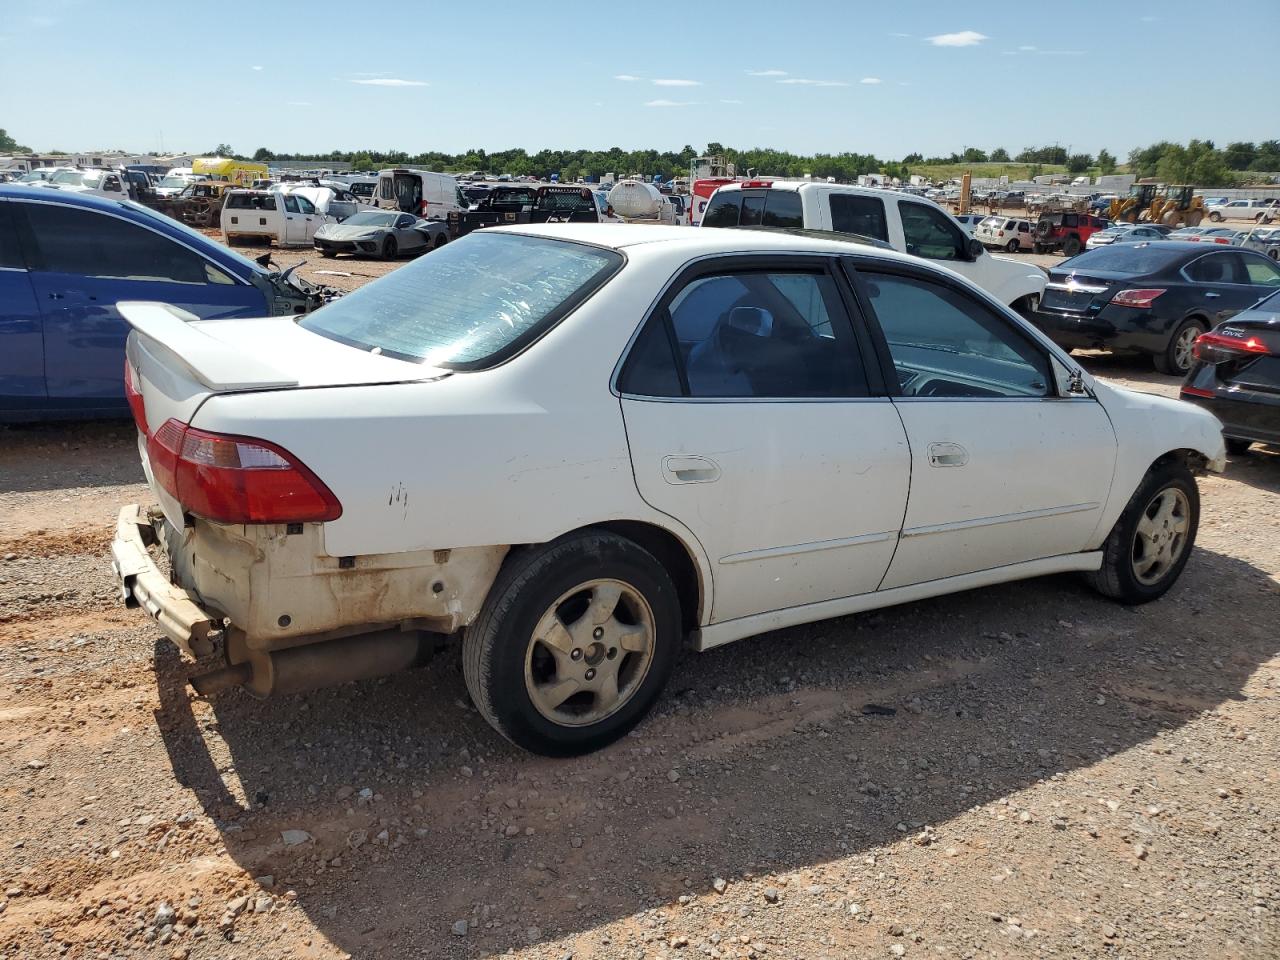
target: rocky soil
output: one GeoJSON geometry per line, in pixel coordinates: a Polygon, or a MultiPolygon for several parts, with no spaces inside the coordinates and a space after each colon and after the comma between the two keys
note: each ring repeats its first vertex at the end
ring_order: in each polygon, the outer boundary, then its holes
{"type": "MultiPolygon", "coordinates": [[[[701,655],[685,654],[656,713],[621,744],[589,757],[561,762],[523,755],[496,736],[468,703],[455,648],[414,673],[267,703],[237,693],[202,701],[183,685],[190,668],[141,613],[121,607],[104,552],[117,506],[145,497],[130,424],[37,426],[0,432],[0,958],[160,958],[722,958],[933,957],[1276,958],[1280,946],[1280,453],[1258,448],[1204,481],[1200,543],[1179,585],[1161,602],[1130,610],[1102,600],[1073,577],[1045,578],[778,632],[701,655]]],[[[1174,382],[1102,356],[1088,361],[1099,374],[1171,395],[1174,382]]],[[[321,266],[351,272],[381,265],[341,261],[321,266]]]]}

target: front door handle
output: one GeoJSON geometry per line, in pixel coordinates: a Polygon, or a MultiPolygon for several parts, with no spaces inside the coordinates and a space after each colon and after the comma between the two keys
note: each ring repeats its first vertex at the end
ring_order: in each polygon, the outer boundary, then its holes
{"type": "Polygon", "coordinates": [[[1219,293],[1210,291],[1205,293],[1205,297],[1211,299],[1215,299],[1220,297],[1222,295],[1219,293]]]}
{"type": "Polygon", "coordinates": [[[935,442],[929,444],[928,449],[929,464],[933,467],[955,467],[962,466],[968,463],[969,457],[968,451],[960,444],[949,442],[935,442]]]}
{"type": "Polygon", "coordinates": [[[707,458],[695,456],[667,456],[662,463],[663,477],[670,483],[694,483],[713,482],[720,477],[720,468],[715,462],[707,458]]]}

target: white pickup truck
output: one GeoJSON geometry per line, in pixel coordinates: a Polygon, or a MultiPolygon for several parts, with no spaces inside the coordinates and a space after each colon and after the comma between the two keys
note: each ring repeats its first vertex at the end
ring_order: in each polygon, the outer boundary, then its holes
{"type": "Polygon", "coordinates": [[[1036,311],[1048,277],[1038,266],[988,253],[945,210],[930,200],[896,191],[816,182],[759,179],[724,184],[711,196],[700,227],[743,227],[752,226],[819,230],[863,237],[898,251],[936,261],[958,273],[1025,316],[1036,311]]]}

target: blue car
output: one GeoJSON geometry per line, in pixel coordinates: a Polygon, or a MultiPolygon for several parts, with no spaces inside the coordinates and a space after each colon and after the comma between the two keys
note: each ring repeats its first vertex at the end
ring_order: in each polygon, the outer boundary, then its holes
{"type": "Polygon", "coordinates": [[[203,319],[280,315],[305,312],[323,303],[321,289],[284,273],[270,271],[169,218],[131,202],[76,195],[44,188],[0,185],[0,422],[130,416],[123,388],[124,347],[129,328],[114,306],[120,300],[148,300],[171,303],[203,319]]]}

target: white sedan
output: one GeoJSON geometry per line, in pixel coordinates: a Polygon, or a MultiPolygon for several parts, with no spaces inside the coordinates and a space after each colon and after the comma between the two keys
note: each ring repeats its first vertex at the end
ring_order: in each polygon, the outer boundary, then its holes
{"type": "Polygon", "coordinates": [[[958,275],[916,258],[846,241],[758,231],[563,224],[482,230],[304,317],[201,321],[165,304],[121,304],[134,330],[128,342],[127,387],[155,506],[122,510],[112,557],[127,600],[144,608],[188,654],[221,657],[219,668],[192,681],[203,694],[239,684],[262,696],[388,673],[415,663],[429,636],[461,632],[465,679],[477,708],[511,741],[542,754],[577,754],[615,741],[643,717],[665,684],[681,641],[701,651],[765,631],[1015,579],[1079,570],[1105,595],[1130,604],[1157,599],[1174,584],[1192,552],[1200,507],[1194,471],[1224,467],[1220,422],[1199,407],[1099,383],[1025,321],[958,275]],[[162,548],[171,574],[163,573],[146,546],[162,548]]]}

